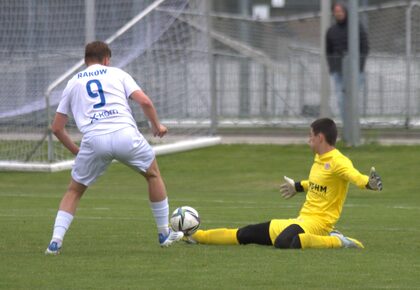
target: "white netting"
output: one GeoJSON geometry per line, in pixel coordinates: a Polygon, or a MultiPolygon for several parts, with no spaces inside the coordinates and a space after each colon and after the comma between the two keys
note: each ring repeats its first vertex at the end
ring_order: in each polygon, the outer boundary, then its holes
{"type": "MultiPolygon", "coordinates": [[[[247,126],[305,126],[318,116],[320,104],[320,11],[261,20],[245,15],[233,15],[214,11],[210,12],[211,30],[207,30],[206,0],[167,0],[147,14],[138,22],[110,43],[113,53],[112,62],[132,74],[155,103],[162,120],[174,134],[165,138],[170,141],[172,136],[183,139],[189,136],[208,134],[211,128],[247,126]],[[209,36],[212,41],[214,58],[209,57],[209,36]]],[[[0,4],[0,130],[0,160],[49,161],[45,138],[49,122],[45,99],[48,86],[80,60],[84,50],[86,30],[93,31],[97,39],[106,41],[129,22],[157,1],[121,0],[94,0],[94,21],[86,16],[88,0],[62,0],[50,1],[2,0],[0,4]]],[[[361,123],[370,126],[420,126],[420,85],[419,32],[420,2],[397,1],[362,8],[358,17],[367,27],[370,49],[366,64],[366,81],[360,103],[361,123]]],[[[65,81],[50,93],[51,117],[59,100],[65,81]]],[[[54,142],[54,160],[64,160],[69,157],[61,145],[54,142]]],[[[138,107],[132,107],[141,128],[145,125],[144,118],[138,107]]],[[[335,115],[339,111],[333,90],[329,104],[335,115]]],[[[233,1],[225,6],[240,5],[233,1]]]]}
{"type": "MultiPolygon", "coordinates": [[[[208,68],[208,41],[206,35],[177,18],[186,11],[194,11],[196,21],[205,28],[204,2],[190,3],[184,0],[148,1],[118,0],[107,0],[95,1],[94,12],[87,12],[87,0],[69,1],[43,1],[7,0],[0,2],[0,61],[2,68],[0,75],[0,131],[2,142],[0,142],[0,160],[30,162],[48,162],[66,160],[71,157],[61,144],[56,141],[48,154],[47,144],[47,129],[67,80],[58,84],[48,93],[47,88],[83,58],[86,31],[93,28],[85,26],[94,23],[95,39],[109,41],[112,52],[112,65],[122,68],[131,74],[154,102],[162,122],[167,125],[172,133],[165,139],[171,142],[197,136],[208,135],[210,126],[210,110],[208,68]],[[51,111],[49,117],[46,105],[46,94],[48,95],[51,111]],[[126,26],[140,14],[142,18],[131,26],[126,26]],[[125,27],[129,28],[120,34],[115,33],[125,27]]],[[[132,109],[142,131],[152,143],[161,142],[149,136],[147,123],[139,107],[133,103],[132,109]]],[[[68,129],[76,139],[80,137],[72,121],[68,129]]]]}
{"type": "MultiPolygon", "coordinates": [[[[243,15],[235,17],[220,13],[214,19],[214,29],[219,33],[234,40],[240,41],[241,46],[235,46],[236,50],[226,41],[219,42],[217,46],[222,52],[219,57],[223,59],[220,63],[218,90],[221,94],[219,111],[227,118],[265,118],[266,124],[275,124],[286,123],[292,117],[303,119],[305,123],[318,116],[320,100],[320,19],[319,11],[311,13],[259,20],[243,15]],[[255,49],[253,53],[249,53],[249,48],[255,49]]],[[[387,5],[360,7],[359,20],[365,25],[369,40],[370,50],[365,69],[365,86],[360,98],[360,116],[366,120],[379,120],[383,126],[403,125],[408,117],[413,126],[419,126],[420,105],[419,92],[419,32],[420,2],[413,1],[413,7],[403,1],[396,1],[387,5]],[[411,41],[411,55],[407,57],[407,40],[411,36],[411,41]],[[411,26],[411,30],[407,25],[407,18],[411,26]]],[[[330,106],[334,116],[339,113],[335,94],[332,89],[330,106]]]]}

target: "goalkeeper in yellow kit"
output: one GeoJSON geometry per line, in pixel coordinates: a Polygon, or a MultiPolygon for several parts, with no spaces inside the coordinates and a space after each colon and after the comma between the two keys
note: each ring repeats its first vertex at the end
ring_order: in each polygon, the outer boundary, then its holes
{"type": "Polygon", "coordinates": [[[188,242],[204,244],[217,244],[221,245],[238,244],[251,244],[272,245],[277,248],[285,249],[328,248],[364,248],[363,244],[355,239],[349,238],[334,230],[334,226],[339,219],[348,190],[349,183],[353,183],[359,187],[374,190],[382,190],[382,182],[372,166],[369,176],[361,174],[358,170],[354,168],[352,162],[335,147],[337,136],[337,129],[333,120],[326,118],[315,120],[311,125],[309,144],[316,156],[309,175],[309,179],[296,182],[285,176],[285,182],[279,187],[283,198],[290,198],[298,192],[306,192],[306,199],[297,218],[293,219],[273,219],[267,222],[250,225],[237,229],[229,229],[223,228],[207,230],[199,230],[190,237],[186,237],[188,242]]]}

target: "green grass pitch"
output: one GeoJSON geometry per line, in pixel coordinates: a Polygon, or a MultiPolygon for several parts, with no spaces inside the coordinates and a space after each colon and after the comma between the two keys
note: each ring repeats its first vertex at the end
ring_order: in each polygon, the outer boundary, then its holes
{"type": "MultiPolygon", "coordinates": [[[[366,245],[364,250],[345,249],[329,250],[277,250],[271,247],[253,245],[243,246],[216,246],[177,244],[164,250],[158,246],[156,231],[148,201],[146,184],[141,176],[120,164],[116,163],[87,191],[65,240],[62,255],[46,257],[43,253],[49,241],[58,204],[69,180],[69,171],[54,173],[0,173],[0,289],[385,289],[420,289],[420,194],[419,190],[420,146],[400,146],[386,147],[370,145],[356,148],[341,148],[359,170],[367,174],[374,165],[383,179],[384,192],[365,191],[351,186],[338,229],[350,236],[361,240],[366,245]]],[[[202,228],[237,227],[276,218],[296,217],[304,198],[303,194],[288,200],[281,199],[278,188],[284,174],[298,180],[307,177],[314,156],[307,146],[249,145],[221,145],[205,149],[158,157],[158,161],[169,192],[171,211],[177,206],[188,205],[197,209],[202,216],[202,228]]]]}

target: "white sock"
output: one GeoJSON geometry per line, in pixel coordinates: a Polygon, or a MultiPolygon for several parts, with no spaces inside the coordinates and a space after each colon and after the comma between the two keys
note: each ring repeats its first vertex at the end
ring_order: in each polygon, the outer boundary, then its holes
{"type": "Polygon", "coordinates": [[[169,216],[169,210],[168,197],[163,200],[158,202],[150,202],[150,206],[158,229],[158,233],[163,233],[161,234],[167,235],[169,232],[168,224],[169,216]]]}
{"type": "Polygon", "coordinates": [[[56,217],[54,227],[52,239],[51,241],[53,241],[57,242],[58,246],[61,247],[62,242],[64,238],[64,236],[69,227],[73,219],[73,215],[67,212],[60,210],[59,210],[56,217]]]}

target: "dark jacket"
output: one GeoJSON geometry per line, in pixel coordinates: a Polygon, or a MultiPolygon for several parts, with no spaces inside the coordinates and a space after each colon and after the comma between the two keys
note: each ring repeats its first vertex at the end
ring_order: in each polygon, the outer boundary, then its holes
{"type": "MultiPolygon", "coordinates": [[[[348,31],[347,18],[346,21],[332,25],[328,30],[326,36],[326,52],[329,69],[330,73],[335,72],[342,73],[342,60],[344,56],[348,53],[348,31]]],[[[364,71],[365,64],[369,49],[367,34],[362,24],[360,24],[359,27],[360,56],[360,72],[364,71]]]]}

